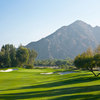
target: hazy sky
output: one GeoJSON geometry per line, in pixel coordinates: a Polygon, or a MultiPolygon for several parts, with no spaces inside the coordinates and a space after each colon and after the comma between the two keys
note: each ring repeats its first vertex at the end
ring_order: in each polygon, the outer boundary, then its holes
{"type": "Polygon", "coordinates": [[[96,25],[100,26],[100,0],[0,0],[0,47],[4,44],[10,43],[11,44],[15,44],[13,45],[17,46],[21,44],[25,45],[29,43],[29,42],[36,41],[52,33],[59,28],[65,25],[67,26],[76,20],[82,20],[94,26],[96,25]]]}

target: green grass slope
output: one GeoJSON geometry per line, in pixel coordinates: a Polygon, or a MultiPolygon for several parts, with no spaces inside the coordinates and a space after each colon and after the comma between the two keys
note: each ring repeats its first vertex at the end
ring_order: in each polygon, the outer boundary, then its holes
{"type": "Polygon", "coordinates": [[[42,75],[39,73],[50,72],[59,71],[61,70],[53,69],[20,69],[15,71],[9,72],[0,72],[0,100],[100,100],[100,77],[97,78],[93,76],[90,72],[84,71],[63,75],[58,75],[57,73],[50,75],[42,75]]]}

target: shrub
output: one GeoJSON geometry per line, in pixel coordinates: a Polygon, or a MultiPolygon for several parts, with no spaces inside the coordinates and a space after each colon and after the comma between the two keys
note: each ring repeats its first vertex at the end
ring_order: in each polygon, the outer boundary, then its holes
{"type": "Polygon", "coordinates": [[[35,67],[32,65],[28,64],[24,66],[24,68],[29,69],[33,69],[35,67]]]}

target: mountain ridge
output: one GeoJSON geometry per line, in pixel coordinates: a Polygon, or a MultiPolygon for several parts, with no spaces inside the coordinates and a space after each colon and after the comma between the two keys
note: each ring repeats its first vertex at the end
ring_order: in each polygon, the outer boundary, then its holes
{"type": "Polygon", "coordinates": [[[74,58],[77,54],[81,53],[87,49],[89,47],[95,48],[98,44],[99,42],[100,44],[99,38],[100,38],[99,32],[100,34],[100,30],[99,26],[95,27],[93,27],[90,25],[80,20],[78,20],[76,21],[71,24],[67,26],[63,26],[57,30],[53,33],[46,37],[39,40],[39,41],[28,43],[30,44],[26,45],[27,48],[34,49],[38,52],[38,58],[36,59],[65,59],[67,57],[74,58]],[[98,34],[99,36],[97,36],[98,34]]]}

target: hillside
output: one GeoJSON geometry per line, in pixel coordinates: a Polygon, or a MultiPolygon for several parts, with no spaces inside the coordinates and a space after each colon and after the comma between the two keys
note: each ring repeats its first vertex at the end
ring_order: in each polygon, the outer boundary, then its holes
{"type": "Polygon", "coordinates": [[[100,39],[100,27],[96,26],[97,27],[92,27],[92,26],[82,21],[78,20],[76,21],[71,24],[67,26],[64,26],[57,30],[55,32],[48,36],[36,42],[32,42],[25,46],[28,48],[32,49],[34,48],[38,53],[38,58],[36,59],[50,59],[48,58],[55,59],[53,58],[59,59],[63,59],[67,57],[74,58],[77,54],[81,53],[87,49],[89,47],[95,48],[100,42],[99,37],[100,39]]]}

